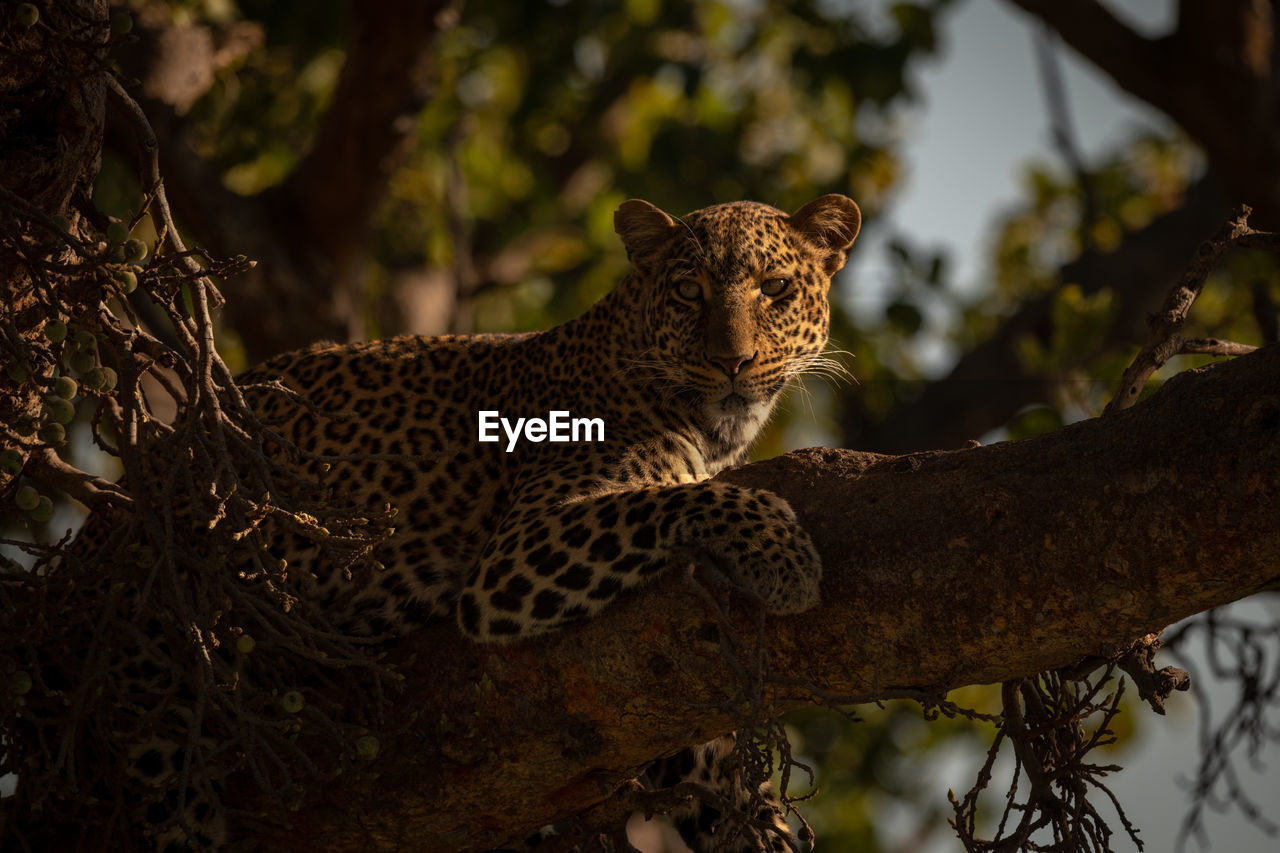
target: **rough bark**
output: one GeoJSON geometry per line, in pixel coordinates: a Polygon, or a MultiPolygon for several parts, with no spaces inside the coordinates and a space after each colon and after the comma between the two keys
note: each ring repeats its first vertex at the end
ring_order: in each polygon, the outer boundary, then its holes
{"type": "Polygon", "coordinates": [[[25,29],[15,22],[13,9],[4,10],[11,41],[0,60],[0,104],[5,108],[0,123],[0,185],[49,215],[61,212],[77,189],[87,196],[97,173],[97,160],[101,147],[105,97],[104,78],[99,65],[106,48],[106,2],[87,1],[54,5],[44,10],[44,21],[25,29]]]}
{"type": "MultiPolygon", "coordinates": [[[[4,239],[0,241],[0,363],[7,367],[17,360],[41,380],[52,374],[52,364],[15,358],[14,353],[25,350],[27,342],[42,340],[48,309],[39,302],[24,255],[15,248],[20,244],[15,219],[73,213],[73,201],[86,202],[98,172],[104,122],[106,91],[102,65],[108,36],[106,0],[72,0],[42,8],[42,20],[28,29],[16,24],[14,9],[4,8],[5,44],[0,59],[0,207],[4,212],[4,239]]],[[[6,445],[26,455],[31,441],[15,441],[7,429],[25,417],[38,418],[41,407],[40,387],[36,382],[18,383],[0,373],[0,424],[5,425],[6,445]]],[[[91,235],[93,227],[77,216],[69,223],[73,235],[91,235]]],[[[7,497],[15,476],[0,471],[0,496],[7,497]]],[[[79,261],[69,253],[57,260],[70,265],[79,261]]]]}
{"type": "MultiPolygon", "coordinates": [[[[799,617],[766,621],[771,672],[865,700],[911,690],[942,693],[958,686],[1016,678],[1104,654],[1187,616],[1253,594],[1280,578],[1280,348],[1274,345],[1237,360],[1185,373],[1135,408],[1025,441],[959,451],[890,456],[815,448],[725,473],[724,479],[773,490],[790,500],[825,560],[824,604],[799,617]]],[[[649,589],[626,597],[603,617],[538,640],[499,646],[473,646],[447,625],[406,640],[397,653],[409,678],[396,712],[406,731],[383,742],[383,755],[367,774],[346,775],[298,814],[292,830],[264,832],[274,850],[479,850],[596,802],[649,759],[729,730],[735,722],[714,704],[727,698],[733,681],[716,640],[717,624],[683,572],[675,569],[649,589]]],[[[813,701],[805,689],[778,684],[773,697],[779,711],[813,701]]],[[[733,617],[748,634],[753,622],[739,606],[733,617]]]]}

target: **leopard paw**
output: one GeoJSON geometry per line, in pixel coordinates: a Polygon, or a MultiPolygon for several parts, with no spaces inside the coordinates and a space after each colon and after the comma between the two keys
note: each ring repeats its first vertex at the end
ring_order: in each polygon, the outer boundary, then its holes
{"type": "Polygon", "coordinates": [[[753,506],[744,510],[745,519],[736,535],[715,538],[705,547],[733,581],[762,600],[770,611],[779,614],[794,614],[816,607],[820,600],[821,560],[808,533],[802,528],[789,504],[778,496],[765,492],[753,492],[748,497],[753,506]]]}

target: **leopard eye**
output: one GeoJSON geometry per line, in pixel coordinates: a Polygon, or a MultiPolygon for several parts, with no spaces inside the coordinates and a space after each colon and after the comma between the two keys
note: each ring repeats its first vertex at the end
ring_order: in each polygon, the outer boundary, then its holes
{"type": "Polygon", "coordinates": [[[677,293],[682,299],[690,301],[699,301],[702,296],[702,289],[699,283],[692,279],[682,279],[676,282],[675,288],[677,293]]]}
{"type": "Polygon", "coordinates": [[[771,278],[763,281],[760,286],[761,293],[770,297],[776,297],[782,294],[789,286],[791,282],[788,278],[771,278]]]}

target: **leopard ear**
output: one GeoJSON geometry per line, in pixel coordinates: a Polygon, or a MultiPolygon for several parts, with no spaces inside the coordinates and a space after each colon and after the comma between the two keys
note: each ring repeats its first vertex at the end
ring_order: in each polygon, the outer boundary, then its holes
{"type": "Polygon", "coordinates": [[[638,199],[624,201],[614,213],[615,232],[621,237],[629,258],[634,265],[642,266],[646,258],[662,246],[678,228],[671,217],[649,202],[638,199]]]}
{"type": "Polygon", "coordinates": [[[790,225],[805,236],[807,240],[830,253],[824,261],[824,271],[830,276],[844,266],[850,249],[860,230],[861,214],[857,204],[852,200],[840,194],[828,194],[806,204],[789,217],[790,225]]]}

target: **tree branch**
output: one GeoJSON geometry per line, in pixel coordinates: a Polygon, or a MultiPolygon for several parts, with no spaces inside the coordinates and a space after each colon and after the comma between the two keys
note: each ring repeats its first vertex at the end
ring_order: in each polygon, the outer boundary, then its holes
{"type": "MultiPolygon", "coordinates": [[[[163,172],[180,219],[213,254],[244,254],[260,262],[255,272],[232,283],[226,318],[242,337],[252,362],[323,338],[344,340],[361,331],[352,327],[365,312],[351,309],[360,260],[390,179],[415,131],[419,112],[430,93],[429,59],[433,36],[448,10],[449,0],[399,0],[380,4],[350,3],[347,55],[336,90],[310,149],[284,183],[251,198],[227,190],[219,176],[186,140],[181,113],[198,92],[165,84],[175,73],[174,51],[158,49],[174,31],[149,32],[143,49],[131,57],[130,70],[142,79],[149,98],[142,102],[160,141],[163,172]]],[[[210,47],[193,58],[189,76],[212,80],[210,47]]],[[[188,33],[198,45],[212,38],[201,30],[188,33]]]]}
{"type": "Polygon", "coordinates": [[[52,448],[44,448],[32,455],[27,473],[35,479],[58,488],[91,509],[109,505],[132,507],[133,503],[131,496],[116,484],[84,472],[60,459],[52,448]]]}
{"type": "Polygon", "coordinates": [[[0,62],[0,159],[0,184],[49,215],[62,212],[76,190],[90,187],[97,174],[97,157],[103,134],[104,76],[100,73],[107,50],[108,26],[106,0],[71,0],[42,8],[43,21],[25,29],[16,24],[14,4],[6,4],[3,58],[0,62]]]}
{"type": "Polygon", "coordinates": [[[362,248],[392,173],[398,167],[417,127],[417,117],[431,95],[430,53],[439,18],[450,5],[450,0],[389,0],[376,5],[353,1],[348,6],[349,36],[346,47],[346,58],[331,104],[323,118],[311,149],[279,189],[281,199],[314,235],[322,235],[339,266],[351,262],[362,248]]]}
{"type": "Polygon", "coordinates": [[[1226,342],[1197,340],[1189,342],[1180,335],[1183,325],[1208,276],[1226,252],[1243,241],[1251,238],[1276,243],[1275,235],[1257,233],[1247,225],[1251,209],[1243,205],[1231,220],[1220,227],[1215,234],[1201,245],[1177,284],[1167,294],[1161,310],[1150,318],[1151,333],[1150,340],[1123,374],[1119,388],[1106,408],[1106,413],[1130,406],[1135,402],[1150,376],[1171,358],[1185,351],[1220,351],[1226,342]],[[1187,350],[1187,343],[1194,343],[1192,348],[1187,350]]]}
{"type": "Polygon", "coordinates": [[[1275,119],[1270,57],[1276,38],[1270,3],[1253,0],[1208,3],[1203,0],[1185,0],[1179,4],[1179,23],[1174,35],[1161,39],[1145,39],[1122,22],[1098,0],[1081,0],[1069,4],[1046,0],[1008,0],[1055,29],[1065,42],[1132,94],[1166,113],[1205,149],[1214,171],[1223,176],[1234,197],[1257,208],[1260,224],[1273,229],[1280,214],[1280,136],[1275,119]]]}
{"type": "MultiPolygon", "coordinates": [[[[779,712],[814,700],[795,680],[865,700],[903,691],[943,692],[961,685],[1005,681],[1118,651],[1186,616],[1251,595],[1280,576],[1280,350],[1272,345],[1245,357],[1182,374],[1133,408],[1032,439],[963,451],[890,456],[815,448],[725,473],[721,479],[774,491],[789,499],[825,561],[824,605],[801,616],[766,623],[771,672],[780,674],[771,695],[779,712]]],[[[394,703],[399,734],[382,734],[382,756],[368,773],[346,773],[341,786],[316,785],[317,793],[288,830],[256,828],[263,841],[278,850],[487,849],[553,818],[564,817],[603,799],[654,757],[727,731],[736,724],[721,707],[730,678],[709,610],[673,571],[646,590],[626,597],[603,617],[538,640],[499,646],[474,646],[447,624],[408,639],[393,653],[406,677],[405,693],[394,703]]],[[[751,637],[752,618],[740,610],[731,614],[740,632],[751,637]]]]}
{"type": "Polygon", "coordinates": [[[1010,2],[1042,20],[1082,55],[1116,80],[1118,84],[1138,97],[1160,107],[1167,101],[1171,82],[1164,73],[1168,57],[1162,42],[1145,39],[1119,19],[1100,0],[1082,0],[1069,4],[1058,3],[1053,0],[1010,0],[1010,2]]]}

